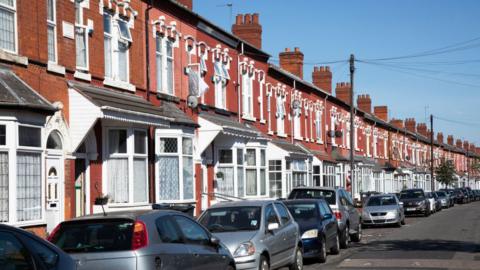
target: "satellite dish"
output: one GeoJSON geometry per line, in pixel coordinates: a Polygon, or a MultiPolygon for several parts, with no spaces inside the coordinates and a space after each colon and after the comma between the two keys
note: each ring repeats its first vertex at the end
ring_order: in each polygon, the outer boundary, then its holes
{"type": "Polygon", "coordinates": [[[298,100],[294,100],[292,103],[293,110],[294,109],[298,109],[300,106],[300,101],[298,100]]]}
{"type": "Polygon", "coordinates": [[[196,108],[198,105],[198,98],[196,96],[190,95],[187,98],[187,106],[192,108],[196,108]]]}

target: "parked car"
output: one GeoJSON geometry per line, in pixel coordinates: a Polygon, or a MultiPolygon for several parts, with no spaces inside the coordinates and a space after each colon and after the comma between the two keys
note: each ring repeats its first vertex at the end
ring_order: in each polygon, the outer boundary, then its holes
{"type": "Polygon", "coordinates": [[[456,194],[454,189],[440,189],[440,191],[444,191],[447,195],[449,197],[450,203],[450,207],[454,206],[455,202],[456,204],[457,199],[456,194]]]}
{"type": "Polygon", "coordinates": [[[437,192],[430,192],[430,194],[434,197],[435,201],[435,212],[441,211],[442,210],[442,206],[441,201],[437,194],[435,193],[437,192]]]}
{"type": "Polygon", "coordinates": [[[471,202],[475,201],[475,196],[471,188],[469,187],[464,187],[463,189],[465,190],[468,195],[469,198],[469,202],[471,202]]]}
{"type": "Polygon", "coordinates": [[[475,197],[477,201],[480,200],[480,190],[473,190],[475,195],[475,197]]]}
{"type": "Polygon", "coordinates": [[[456,196],[457,200],[456,203],[463,204],[468,203],[469,198],[468,197],[468,196],[463,189],[459,188],[456,188],[455,191],[456,196]]]}
{"type": "Polygon", "coordinates": [[[334,215],[327,202],[323,199],[301,199],[297,200],[290,200],[284,201],[284,203],[299,226],[303,247],[303,254],[304,258],[316,258],[321,262],[325,262],[327,258],[327,252],[329,251],[333,254],[337,254],[340,252],[340,248],[338,224],[334,215]]]}
{"type": "Polygon", "coordinates": [[[394,194],[384,194],[382,195],[374,195],[369,197],[367,201],[366,201],[362,210],[362,221],[363,225],[379,225],[394,224],[400,227],[405,224],[405,219],[403,205],[394,194]]]}
{"type": "Polygon", "coordinates": [[[118,270],[164,269],[235,269],[233,257],[223,244],[217,238],[212,236],[206,229],[189,216],[178,211],[166,210],[137,210],[108,213],[107,215],[100,214],[85,216],[62,222],[50,235],[49,240],[69,254],[78,262],[78,270],[87,269],[118,270]]]}
{"type": "Polygon", "coordinates": [[[425,195],[429,202],[430,210],[431,213],[435,213],[437,210],[437,204],[434,196],[432,192],[425,192],[425,195]]]}
{"type": "Polygon", "coordinates": [[[450,197],[447,192],[443,191],[436,191],[435,193],[438,197],[442,208],[448,208],[452,206],[450,197]]]}
{"type": "Polygon", "coordinates": [[[54,245],[36,236],[31,233],[21,229],[6,225],[0,224],[0,265],[2,270],[29,269],[67,270],[76,270],[76,263],[70,256],[54,245]]]}
{"type": "Polygon", "coordinates": [[[352,199],[349,193],[345,191],[345,189],[338,187],[334,188],[326,187],[297,187],[292,190],[287,199],[321,198],[323,198],[328,202],[330,207],[337,218],[339,228],[341,233],[340,236],[340,246],[343,248],[347,248],[350,241],[359,242],[362,236],[361,217],[360,213],[355,207],[352,199]]]}
{"type": "Polygon", "coordinates": [[[372,191],[368,191],[366,192],[361,192],[360,195],[360,205],[357,206],[362,207],[363,207],[363,206],[370,196],[374,195],[381,194],[380,192],[372,191]]]}
{"type": "Polygon", "coordinates": [[[273,269],[287,266],[291,269],[303,269],[303,258],[301,238],[298,225],[290,214],[285,205],[280,201],[236,201],[236,202],[217,203],[205,211],[199,218],[199,222],[211,231],[212,234],[223,242],[234,256],[236,269],[273,269]]]}
{"type": "Polygon", "coordinates": [[[399,200],[403,203],[405,215],[414,214],[421,214],[425,216],[430,216],[431,212],[430,200],[425,196],[423,189],[406,189],[401,191],[399,200]]]}

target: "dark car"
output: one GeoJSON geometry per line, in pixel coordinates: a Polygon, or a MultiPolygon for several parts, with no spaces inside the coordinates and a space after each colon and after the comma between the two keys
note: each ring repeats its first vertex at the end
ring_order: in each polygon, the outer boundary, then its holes
{"type": "Polygon", "coordinates": [[[0,269],[5,270],[14,269],[37,269],[60,270],[76,270],[76,263],[70,256],[54,245],[24,230],[6,225],[0,225],[0,269]]]}
{"type": "Polygon", "coordinates": [[[475,195],[471,188],[470,187],[467,187],[463,188],[466,192],[468,195],[470,203],[471,202],[475,201],[475,195]]]}
{"type": "Polygon", "coordinates": [[[457,188],[453,191],[455,191],[456,197],[457,198],[456,203],[461,204],[469,203],[468,202],[469,199],[468,196],[462,188],[457,188]]]}
{"type": "Polygon", "coordinates": [[[428,217],[431,213],[430,208],[430,203],[423,190],[424,189],[407,189],[401,191],[399,200],[403,203],[405,215],[417,214],[421,214],[428,217]]]}
{"type": "Polygon", "coordinates": [[[477,201],[480,200],[480,190],[473,190],[475,195],[475,197],[477,201]]]}
{"type": "Polygon", "coordinates": [[[89,269],[115,270],[168,269],[235,269],[233,257],[223,244],[209,233],[206,229],[191,217],[178,211],[166,210],[133,210],[109,213],[105,215],[100,214],[81,217],[60,223],[50,236],[49,240],[69,254],[78,262],[78,270],[89,269]]]}
{"type": "Polygon", "coordinates": [[[323,199],[300,199],[298,200],[291,200],[283,201],[299,226],[300,230],[305,258],[316,258],[321,262],[325,262],[328,249],[333,254],[338,254],[340,249],[338,224],[334,215],[327,202],[323,199]]]}

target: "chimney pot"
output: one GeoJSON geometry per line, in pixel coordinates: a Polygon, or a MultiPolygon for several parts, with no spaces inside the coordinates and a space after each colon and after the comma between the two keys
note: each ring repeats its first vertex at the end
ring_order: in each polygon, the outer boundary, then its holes
{"type": "Polygon", "coordinates": [[[253,22],[255,24],[259,24],[259,15],[258,13],[254,13],[252,16],[253,22]]]}
{"type": "Polygon", "coordinates": [[[250,24],[252,23],[252,19],[251,14],[245,14],[245,24],[250,24]]]}
{"type": "Polygon", "coordinates": [[[236,17],[236,25],[240,25],[243,24],[243,16],[242,14],[238,14],[236,17]]]}
{"type": "Polygon", "coordinates": [[[300,51],[299,47],[295,47],[294,50],[296,52],[300,52],[300,51]]]}

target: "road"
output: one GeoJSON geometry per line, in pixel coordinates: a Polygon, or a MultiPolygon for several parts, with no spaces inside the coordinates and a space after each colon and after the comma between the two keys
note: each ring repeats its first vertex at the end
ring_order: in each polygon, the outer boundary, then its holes
{"type": "Polygon", "coordinates": [[[340,269],[344,270],[353,269],[470,269],[480,269],[480,201],[464,205],[457,205],[452,208],[443,210],[427,218],[421,217],[407,217],[406,225],[401,228],[369,228],[364,230],[364,237],[360,243],[353,244],[351,248],[341,251],[340,255],[329,255],[326,263],[322,264],[312,261],[306,261],[304,269],[308,270],[321,269],[340,269]]]}

